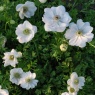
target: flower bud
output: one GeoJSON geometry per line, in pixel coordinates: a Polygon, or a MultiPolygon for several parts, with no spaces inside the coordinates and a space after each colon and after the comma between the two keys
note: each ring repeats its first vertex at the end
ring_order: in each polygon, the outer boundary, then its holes
{"type": "Polygon", "coordinates": [[[68,46],[67,44],[61,44],[60,46],[60,50],[64,52],[67,50],[68,46]]]}
{"type": "Polygon", "coordinates": [[[2,6],[0,6],[0,11],[3,11],[4,9],[4,7],[2,6]]]}
{"type": "Polygon", "coordinates": [[[10,20],[10,24],[15,24],[15,21],[14,20],[10,20]]]}
{"type": "Polygon", "coordinates": [[[42,3],[44,3],[48,0],[38,0],[42,3]]]}
{"type": "Polygon", "coordinates": [[[7,40],[5,36],[0,36],[0,48],[3,48],[4,47],[7,40]]]}

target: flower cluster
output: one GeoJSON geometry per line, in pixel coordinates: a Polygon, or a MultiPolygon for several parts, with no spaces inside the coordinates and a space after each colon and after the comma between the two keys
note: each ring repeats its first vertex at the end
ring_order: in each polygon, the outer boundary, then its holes
{"type": "Polygon", "coordinates": [[[11,82],[17,84],[15,85],[20,85],[21,87],[26,89],[29,90],[30,88],[34,88],[37,84],[38,82],[39,81],[34,78],[36,78],[36,74],[34,73],[29,72],[31,71],[26,72],[22,72],[24,71],[20,68],[13,68],[15,69],[11,69],[10,72],[10,80],[11,82]]]}
{"type": "Polygon", "coordinates": [[[71,78],[67,80],[68,88],[67,86],[68,92],[65,92],[60,95],[77,95],[77,94],[80,88],[81,90],[83,85],[84,87],[85,78],[81,76],[82,77],[78,77],[77,73],[75,72],[73,72],[70,77],[71,78]]]}
{"type": "Polygon", "coordinates": [[[46,31],[50,32],[48,31],[59,32],[63,32],[66,28],[67,27],[69,26],[69,29],[66,30],[65,37],[68,41],[69,39],[69,45],[74,46],[78,46],[82,48],[86,46],[86,42],[88,42],[92,41],[92,40],[94,36],[94,34],[90,32],[94,31],[93,30],[93,27],[91,27],[89,22],[83,22],[82,19],[78,19],[77,22],[77,24],[76,24],[73,22],[69,24],[69,23],[71,20],[71,18],[68,12],[66,12],[65,7],[61,5],[57,7],[45,8],[44,11],[45,12],[42,18],[42,21],[46,24],[44,25],[45,31],[46,31]]]}
{"type": "MultiPolygon", "coordinates": [[[[44,13],[42,19],[42,21],[45,23],[44,27],[45,31],[50,32],[50,31],[55,32],[63,32],[66,30],[66,32],[64,35],[68,42],[69,39],[69,45],[74,46],[78,46],[82,48],[86,46],[86,43],[92,41],[94,34],[92,33],[93,29],[93,27],[91,27],[89,22],[83,22],[82,19],[78,19],[76,24],[73,22],[70,23],[70,22],[72,19],[69,14],[66,10],[64,6],[61,5],[57,7],[46,8],[44,9],[44,13]],[[69,29],[65,30],[67,29],[66,28],[69,26],[69,29]]],[[[34,88],[37,86],[38,80],[34,79],[36,78],[36,73],[31,73],[31,71],[25,72],[21,69],[23,68],[14,68],[10,70],[10,81],[15,84],[18,85],[19,85],[23,88],[27,89],[28,90],[34,88]]],[[[32,40],[37,32],[37,28],[36,26],[31,24],[29,21],[25,20],[22,24],[20,24],[16,27],[16,31],[15,32],[17,36],[17,41],[18,39],[19,43],[26,43],[32,40]]],[[[68,92],[63,93],[60,95],[77,95],[77,94],[80,88],[81,90],[83,85],[84,86],[85,79],[83,78],[85,77],[78,77],[77,73],[75,72],[73,72],[67,82],[68,85],[67,90],[68,88],[68,92]]],[[[18,4],[16,7],[16,11],[20,12],[19,13],[19,17],[22,19],[24,19],[24,17],[29,18],[31,18],[32,15],[33,17],[35,13],[37,9],[37,8],[34,3],[35,2],[27,1],[26,0],[25,4],[18,4]]],[[[18,58],[22,57],[22,53],[20,52],[18,52],[14,49],[12,49],[11,52],[5,52],[3,57],[4,67],[11,65],[12,67],[16,67],[16,64],[18,64],[18,58]]],[[[60,46],[60,50],[62,51],[66,51],[68,46],[67,44],[61,44],[60,46]]],[[[0,88],[0,94],[4,95],[8,95],[8,91],[0,88]]],[[[39,0],[40,2],[44,3],[48,0],[39,0]]],[[[11,25],[12,24],[16,22],[11,21],[11,25]]],[[[2,11],[2,6],[1,9],[2,11]]]]}

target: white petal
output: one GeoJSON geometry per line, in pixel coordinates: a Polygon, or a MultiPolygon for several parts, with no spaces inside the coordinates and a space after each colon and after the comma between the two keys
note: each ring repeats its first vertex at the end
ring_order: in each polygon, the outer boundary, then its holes
{"type": "Polygon", "coordinates": [[[90,26],[90,23],[88,22],[86,22],[84,23],[88,26],[90,26]]]}
{"type": "Polygon", "coordinates": [[[66,39],[71,39],[75,36],[77,31],[74,29],[68,29],[64,35],[66,39]]]}
{"type": "Polygon", "coordinates": [[[74,79],[78,78],[78,76],[76,72],[73,72],[70,76],[70,77],[73,81],[74,79]]]}
{"type": "Polygon", "coordinates": [[[48,8],[45,8],[44,11],[45,11],[44,15],[42,19],[43,22],[48,24],[53,23],[54,14],[52,10],[48,8]]]}
{"type": "Polygon", "coordinates": [[[91,33],[93,31],[93,27],[89,26],[88,27],[85,23],[81,30],[84,32],[82,33],[91,33]]]}
{"type": "Polygon", "coordinates": [[[75,37],[69,40],[69,44],[73,46],[78,46],[82,48],[85,47],[86,43],[85,41],[86,41],[85,37],[81,38],[82,37],[75,36],[75,37]],[[83,41],[82,42],[82,40],[83,40],[83,41]]]}
{"type": "Polygon", "coordinates": [[[27,43],[27,42],[24,37],[17,37],[18,41],[21,43],[27,43]]]}
{"type": "Polygon", "coordinates": [[[60,95],[69,95],[69,93],[67,92],[65,92],[60,95]]]}
{"type": "Polygon", "coordinates": [[[28,89],[26,88],[28,88],[28,84],[26,83],[21,83],[21,87],[24,88],[28,89]]]}
{"type": "Polygon", "coordinates": [[[77,41],[77,46],[78,46],[82,48],[86,46],[87,38],[85,37],[79,37],[77,41]]]}
{"type": "Polygon", "coordinates": [[[26,1],[25,4],[27,6],[34,6],[34,2],[28,1],[26,1]]]}
{"type": "Polygon", "coordinates": [[[28,18],[32,17],[31,16],[30,12],[28,10],[25,14],[24,12],[24,16],[28,18]]]}
{"type": "Polygon", "coordinates": [[[91,40],[94,38],[94,34],[90,33],[85,35],[83,35],[87,38],[87,42],[93,41],[91,40]]]}
{"type": "Polygon", "coordinates": [[[35,34],[37,31],[37,27],[36,26],[32,26],[32,30],[34,31],[35,34]]]}
{"type": "Polygon", "coordinates": [[[32,73],[32,78],[35,79],[36,75],[36,73],[32,73]]]}
{"type": "Polygon", "coordinates": [[[65,11],[65,7],[61,5],[57,7],[56,10],[57,15],[62,16],[64,15],[65,11]]]}
{"type": "Polygon", "coordinates": [[[68,12],[65,12],[63,16],[62,21],[68,24],[71,20],[72,19],[69,14],[68,12]]]}
{"type": "Polygon", "coordinates": [[[70,80],[72,79],[68,79],[67,82],[68,85],[70,85],[72,81],[70,80]]]}
{"type": "Polygon", "coordinates": [[[23,27],[31,29],[32,27],[31,23],[30,22],[26,20],[25,22],[24,20],[23,27]]]}
{"type": "Polygon", "coordinates": [[[84,83],[85,82],[85,78],[83,77],[79,77],[79,82],[83,82],[84,83]]]}
{"type": "Polygon", "coordinates": [[[77,32],[78,30],[78,28],[76,24],[72,22],[72,23],[69,24],[69,28],[72,29],[76,30],[77,32]]]}
{"type": "Polygon", "coordinates": [[[83,27],[84,23],[82,20],[83,19],[79,19],[78,21],[77,19],[77,23],[78,29],[81,29],[83,27]]]}
{"type": "Polygon", "coordinates": [[[16,7],[16,11],[20,11],[22,8],[24,4],[18,4],[16,7]]]}
{"type": "Polygon", "coordinates": [[[57,15],[56,7],[51,7],[51,11],[52,11],[54,15],[57,15]]]}
{"type": "Polygon", "coordinates": [[[20,18],[23,19],[24,19],[24,16],[23,11],[22,9],[19,13],[20,18]]]}

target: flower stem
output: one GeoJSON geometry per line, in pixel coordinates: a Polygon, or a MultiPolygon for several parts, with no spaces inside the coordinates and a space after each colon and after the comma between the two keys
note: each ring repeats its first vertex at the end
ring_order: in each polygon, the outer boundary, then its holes
{"type": "Polygon", "coordinates": [[[95,45],[91,44],[90,42],[89,45],[93,47],[94,49],[95,47],[95,45]]]}
{"type": "Polygon", "coordinates": [[[37,46],[35,42],[34,41],[35,48],[37,53],[38,59],[39,61],[39,55],[37,46]]]}

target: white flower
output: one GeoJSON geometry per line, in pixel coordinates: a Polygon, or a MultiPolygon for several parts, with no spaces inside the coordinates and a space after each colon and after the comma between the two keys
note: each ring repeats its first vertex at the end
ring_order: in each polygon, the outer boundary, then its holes
{"type": "Polygon", "coordinates": [[[69,95],[69,93],[67,92],[65,92],[60,95],[69,95]]]}
{"type": "Polygon", "coordinates": [[[93,29],[93,27],[91,27],[89,22],[83,22],[80,18],[78,21],[77,19],[77,24],[73,23],[70,23],[69,28],[66,32],[65,34],[65,38],[69,39],[69,45],[76,46],[78,46],[82,48],[86,46],[86,42],[88,42],[92,41],[92,39],[94,36],[95,35],[91,33],[93,29]]]}
{"type": "Polygon", "coordinates": [[[31,23],[27,21],[23,21],[25,22],[23,24],[19,24],[16,29],[16,31],[15,31],[17,36],[19,36],[17,38],[20,43],[26,43],[30,41],[30,39],[31,41],[37,31],[37,27],[33,25],[31,25],[31,23]]]}
{"type": "Polygon", "coordinates": [[[69,92],[69,95],[77,95],[78,92],[79,91],[69,86],[67,88],[69,92]]]}
{"type": "Polygon", "coordinates": [[[31,73],[30,71],[28,72],[27,72],[23,74],[23,78],[21,80],[21,87],[27,89],[28,91],[31,87],[31,89],[35,87],[37,84],[38,82],[39,81],[35,79],[36,75],[35,73],[31,73]]]}
{"type": "Polygon", "coordinates": [[[17,58],[22,56],[22,53],[20,52],[18,52],[14,49],[12,49],[11,52],[5,52],[4,54],[3,61],[4,59],[3,63],[4,61],[4,67],[8,66],[9,65],[13,66],[14,68],[18,62],[17,59],[17,58]]]}
{"type": "Polygon", "coordinates": [[[71,17],[70,17],[68,12],[65,11],[65,7],[61,5],[62,6],[47,8],[45,8],[44,11],[45,12],[43,18],[42,16],[42,20],[45,24],[44,28],[45,26],[45,31],[54,31],[55,33],[55,31],[59,32],[63,32],[69,24],[70,20],[71,22],[71,17]]]}
{"type": "Polygon", "coordinates": [[[68,79],[67,84],[72,88],[73,88],[78,91],[80,88],[81,90],[83,85],[84,87],[85,78],[83,77],[78,77],[77,73],[75,72],[73,72],[70,77],[70,79],[68,79]]]}
{"type": "Polygon", "coordinates": [[[9,93],[7,89],[1,89],[1,85],[0,88],[0,95],[9,95],[9,93]]]}
{"type": "Polygon", "coordinates": [[[38,0],[42,3],[44,3],[48,0],[38,0]]]}
{"type": "Polygon", "coordinates": [[[10,72],[10,80],[11,82],[16,84],[19,85],[23,74],[24,73],[22,69],[20,68],[13,68],[15,69],[11,69],[10,72]]]}
{"type": "Polygon", "coordinates": [[[18,4],[16,7],[16,11],[19,11],[19,15],[21,19],[24,19],[24,16],[28,18],[29,18],[34,15],[34,14],[37,9],[37,8],[34,3],[35,2],[27,1],[26,0],[25,4],[18,4]]]}

